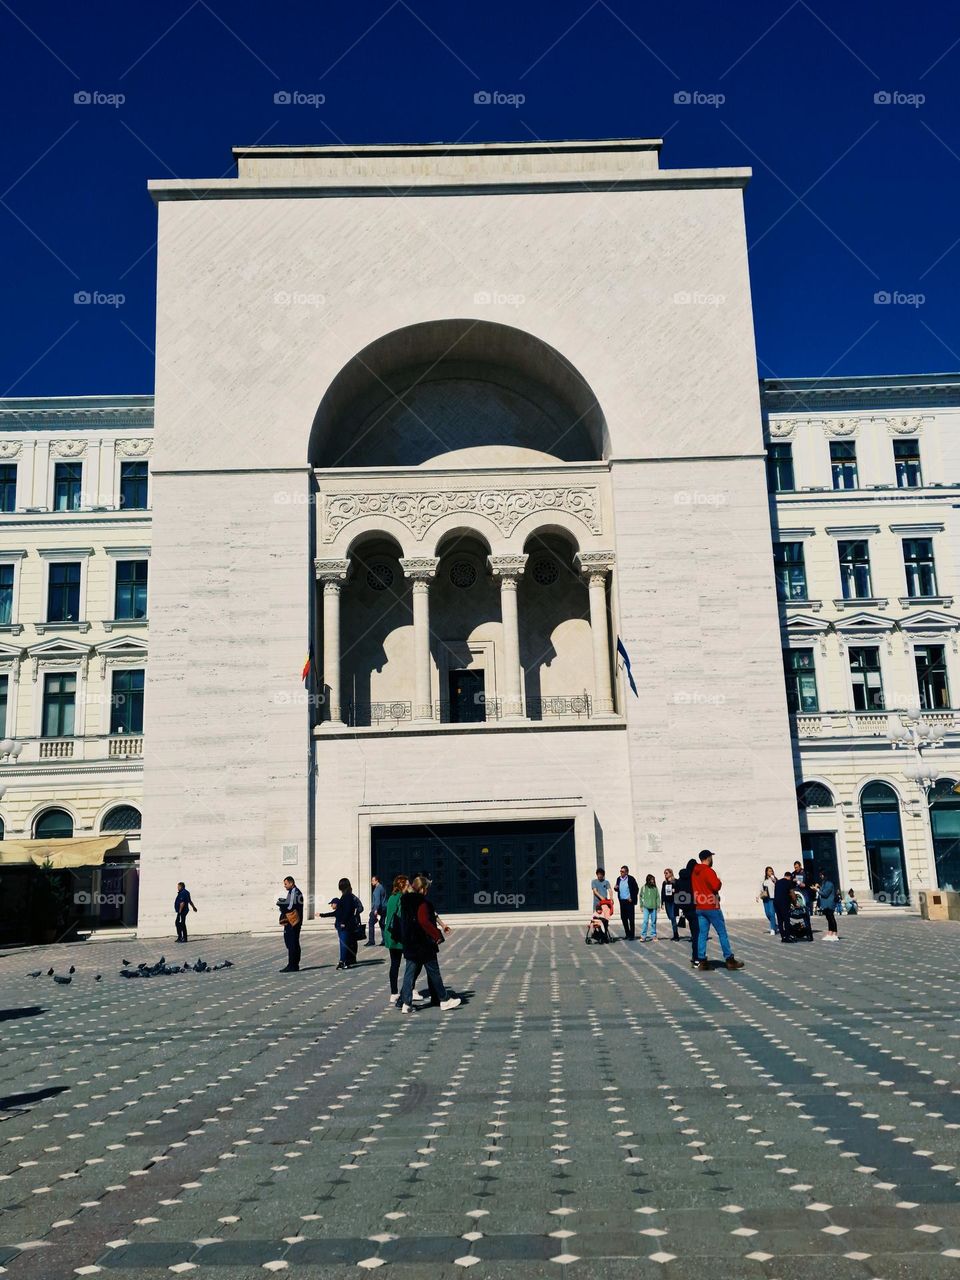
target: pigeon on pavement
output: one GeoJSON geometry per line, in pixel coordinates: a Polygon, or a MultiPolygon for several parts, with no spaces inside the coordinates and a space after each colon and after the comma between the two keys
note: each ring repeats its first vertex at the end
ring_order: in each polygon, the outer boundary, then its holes
{"type": "Polygon", "coordinates": [[[42,973],[41,969],[30,973],[28,976],[35,979],[40,977],[42,973]]]}
{"type": "Polygon", "coordinates": [[[68,985],[73,981],[71,976],[54,975],[54,980],[57,984],[64,985],[68,985]]]}

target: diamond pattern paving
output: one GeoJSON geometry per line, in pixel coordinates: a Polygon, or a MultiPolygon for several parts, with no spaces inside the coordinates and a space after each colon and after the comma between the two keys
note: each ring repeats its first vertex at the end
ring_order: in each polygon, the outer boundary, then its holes
{"type": "Polygon", "coordinates": [[[841,946],[774,947],[760,921],[732,926],[744,972],[693,972],[684,945],[585,947],[578,928],[460,929],[444,952],[444,973],[465,1004],[447,1014],[425,1007],[403,1017],[385,1001],[386,969],[380,949],[363,950],[357,971],[336,973],[333,942],[312,934],[299,976],[279,975],[284,954],[270,938],[204,940],[204,958],[232,960],[232,969],[130,982],[117,976],[122,956],[154,963],[159,953],[130,942],[5,955],[0,962],[0,1275],[35,1280],[97,1275],[114,1280],[208,1273],[243,1280],[273,1272],[325,1278],[371,1271],[437,1280],[467,1272],[496,1280],[553,1275],[741,1278],[931,1280],[954,1275],[960,1251],[960,983],[955,962],[958,929],[909,919],[844,919],[841,946]],[[25,975],[72,965],[77,971],[69,987],[25,975]]]}

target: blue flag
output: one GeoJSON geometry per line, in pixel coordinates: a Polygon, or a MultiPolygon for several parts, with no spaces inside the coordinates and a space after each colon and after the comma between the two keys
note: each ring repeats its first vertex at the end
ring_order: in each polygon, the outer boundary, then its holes
{"type": "Polygon", "coordinates": [[[639,697],[637,686],[632,673],[631,661],[623,643],[618,635],[617,642],[617,653],[622,662],[626,672],[631,689],[635,696],[639,697]]]}

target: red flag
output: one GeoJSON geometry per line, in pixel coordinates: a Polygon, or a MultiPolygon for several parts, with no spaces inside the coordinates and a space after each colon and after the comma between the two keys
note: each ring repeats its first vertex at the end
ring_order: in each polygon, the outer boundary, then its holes
{"type": "Polygon", "coordinates": [[[309,676],[311,664],[311,654],[308,652],[307,656],[302,669],[301,678],[302,682],[306,683],[309,676]]]}

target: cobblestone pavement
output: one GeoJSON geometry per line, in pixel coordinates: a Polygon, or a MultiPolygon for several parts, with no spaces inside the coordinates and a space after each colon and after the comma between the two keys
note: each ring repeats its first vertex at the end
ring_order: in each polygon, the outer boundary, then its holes
{"type": "Polygon", "coordinates": [[[279,1271],[331,1278],[378,1268],[405,1277],[656,1276],[669,1280],[956,1278],[960,1273],[960,988],[956,926],[860,917],[841,921],[842,943],[782,945],[753,920],[731,926],[745,971],[693,972],[687,946],[667,940],[586,947],[577,928],[462,929],[443,951],[445,975],[466,1000],[457,1011],[423,1010],[404,1017],[388,1005],[381,950],[361,950],[363,966],[337,974],[331,934],[305,936],[305,970],[281,977],[282,945],[268,938],[211,939],[166,951],[235,962],[225,971],[127,981],[117,976],[121,958],[154,962],[161,949],[129,942],[18,953],[0,958],[0,1270],[36,1280],[99,1274],[110,1280],[198,1273],[238,1280],[279,1271]],[[78,971],[68,987],[25,973],[73,963],[78,971]]]}

